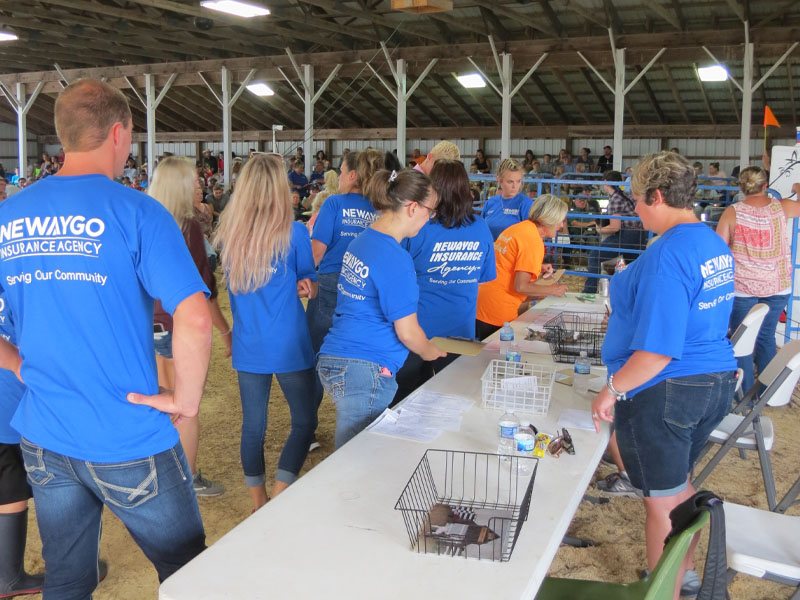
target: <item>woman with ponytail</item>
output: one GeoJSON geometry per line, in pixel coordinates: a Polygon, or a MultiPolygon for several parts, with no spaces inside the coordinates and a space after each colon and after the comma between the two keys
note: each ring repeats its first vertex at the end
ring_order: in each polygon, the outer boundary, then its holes
{"type": "Polygon", "coordinates": [[[394,171],[381,170],[374,175],[365,192],[380,215],[374,223],[350,243],[343,255],[335,315],[332,326],[321,347],[317,368],[321,382],[336,404],[336,448],[340,447],[362,430],[390,404],[397,389],[395,374],[403,364],[410,350],[429,362],[446,355],[429,341],[417,320],[419,293],[413,259],[400,243],[406,238],[413,237],[436,213],[436,195],[427,176],[414,170],[394,171]]]}

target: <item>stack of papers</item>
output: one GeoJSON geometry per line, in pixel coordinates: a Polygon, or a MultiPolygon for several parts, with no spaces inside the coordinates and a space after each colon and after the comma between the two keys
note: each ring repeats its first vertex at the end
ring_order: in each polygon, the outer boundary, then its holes
{"type": "Polygon", "coordinates": [[[393,409],[388,408],[366,429],[374,433],[421,442],[430,442],[439,437],[443,431],[457,432],[461,429],[462,414],[473,405],[473,401],[464,397],[422,390],[417,390],[402,403],[393,409]]]}

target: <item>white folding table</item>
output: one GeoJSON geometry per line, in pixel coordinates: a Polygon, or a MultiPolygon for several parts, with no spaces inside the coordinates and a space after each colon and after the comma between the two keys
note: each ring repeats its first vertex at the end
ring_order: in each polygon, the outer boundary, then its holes
{"type": "MultiPolygon", "coordinates": [[[[428,390],[466,396],[476,401],[464,415],[460,432],[446,432],[429,445],[363,431],[161,585],[158,597],[163,600],[270,599],[283,598],[317,600],[321,598],[372,599],[434,598],[438,600],[472,598],[517,598],[529,600],[535,596],[587,488],[610,436],[605,425],[601,433],[570,428],[577,454],[545,457],[539,462],[528,519],[524,524],[509,562],[496,562],[422,553],[412,550],[402,516],[393,507],[427,448],[489,452],[497,451],[499,411],[482,409],[480,376],[495,354],[485,350],[476,357],[462,356],[425,385],[428,390]]],[[[569,387],[555,382],[548,415],[530,418],[541,431],[554,432],[561,411],[570,407],[589,411],[591,396],[577,397],[569,387]]],[[[523,356],[532,363],[553,364],[550,354],[523,356]]],[[[524,335],[526,315],[514,323],[517,337],[524,335]]],[[[553,305],[550,300],[538,304],[533,311],[553,305]]]]}

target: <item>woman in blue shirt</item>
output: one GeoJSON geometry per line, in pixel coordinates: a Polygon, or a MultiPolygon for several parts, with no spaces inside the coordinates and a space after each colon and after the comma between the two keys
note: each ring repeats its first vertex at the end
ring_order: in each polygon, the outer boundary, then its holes
{"type": "Polygon", "coordinates": [[[337,449],[362,430],[389,405],[397,389],[395,375],[411,350],[430,362],[446,355],[429,341],[417,320],[419,293],[413,261],[401,244],[405,238],[414,236],[436,212],[436,196],[427,177],[415,170],[393,171],[380,170],[372,179],[366,191],[381,216],[350,244],[343,256],[334,322],[321,348],[317,369],[321,382],[336,404],[337,415],[335,441],[337,449]]]}
{"type": "Polygon", "coordinates": [[[267,424],[267,410],[273,373],[277,377],[290,408],[291,430],[280,457],[271,496],[275,496],[295,481],[305,460],[317,422],[316,377],[313,369],[314,357],[303,308],[299,297],[313,297],[316,293],[316,279],[308,234],[304,224],[293,222],[289,187],[281,159],[273,155],[255,155],[247,162],[238,179],[236,189],[227,208],[221,216],[215,239],[228,284],[234,321],[232,355],[233,367],[237,370],[243,414],[241,445],[241,458],[246,484],[255,510],[266,503],[264,447],[267,424]]]}
{"type": "MultiPolygon", "coordinates": [[[[483,218],[473,215],[468,176],[462,162],[450,160],[437,160],[430,174],[431,181],[438,198],[436,216],[422,228],[416,236],[402,242],[413,259],[420,292],[418,314],[420,326],[428,337],[448,337],[473,338],[479,284],[494,279],[496,274],[493,237],[483,218]]],[[[433,362],[424,361],[412,351],[397,376],[398,389],[393,402],[398,402],[453,361],[458,355],[452,354],[433,362]]]]}
{"type": "MultiPolygon", "coordinates": [[[[688,476],[709,435],[728,411],[734,389],[734,372],[737,366],[727,334],[734,293],[734,263],[728,247],[714,231],[696,219],[692,210],[697,182],[693,167],[677,153],[665,152],[643,158],[634,171],[631,185],[637,213],[644,227],[661,237],[625,270],[612,277],[610,290],[612,311],[602,353],[609,374],[607,386],[593,399],[593,418],[599,431],[600,420],[614,422],[620,453],[632,485],[643,492],[646,515],[646,543],[648,567],[652,571],[661,555],[665,538],[671,527],[669,512],[695,493],[688,476]]],[[[687,581],[696,575],[687,571],[687,581]]]]}
{"type": "Polygon", "coordinates": [[[318,354],[324,338],[331,326],[337,299],[337,284],[342,266],[342,259],[350,243],[377,218],[373,205],[363,191],[376,171],[384,167],[384,155],[374,149],[361,152],[350,152],[343,156],[339,178],[339,194],[329,196],[320,209],[311,236],[314,261],[318,268],[319,291],[317,297],[309,301],[306,313],[314,352],[318,354]]]}
{"type": "Polygon", "coordinates": [[[529,218],[533,202],[526,194],[521,192],[523,169],[515,160],[510,158],[502,161],[498,169],[497,176],[498,185],[501,193],[488,199],[484,205],[482,215],[490,229],[493,237],[496,241],[501,232],[511,226],[529,218]]]}

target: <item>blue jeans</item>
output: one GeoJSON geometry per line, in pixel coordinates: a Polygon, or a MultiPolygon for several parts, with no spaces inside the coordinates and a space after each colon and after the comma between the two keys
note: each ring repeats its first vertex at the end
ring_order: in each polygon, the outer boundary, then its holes
{"type": "Polygon", "coordinates": [[[753,355],[737,358],[738,365],[744,372],[742,391],[746,393],[755,383],[754,362],[760,374],[776,355],[777,351],[775,335],[779,318],[783,310],[787,307],[789,294],[761,298],[751,297],[734,297],[733,307],[729,324],[731,335],[742,322],[750,309],[758,303],[766,304],[769,309],[757,337],[753,355]]]}
{"type": "Polygon", "coordinates": [[[729,411],[735,387],[735,374],[731,371],[671,378],[642,390],[633,399],[616,402],[614,423],[620,453],[631,483],[647,497],[664,497],[677,495],[687,487],[689,473],[713,430],[729,411]]]}
{"type": "Polygon", "coordinates": [[[321,355],[318,362],[317,371],[324,389],[331,395],[336,406],[336,420],[335,447],[339,448],[364,429],[389,406],[397,389],[397,383],[394,376],[381,374],[382,366],[370,361],[321,355]]]}
{"type": "MultiPolygon", "coordinates": [[[[625,253],[620,250],[624,249],[643,249],[646,245],[646,231],[639,229],[633,229],[627,228],[616,232],[600,242],[601,246],[608,247],[619,247],[620,251],[598,250],[590,250],[588,257],[588,273],[601,274],[601,266],[603,262],[622,254],[626,261],[634,260],[638,255],[633,253],[625,253]]],[[[583,293],[596,293],[598,286],[598,278],[588,277],[584,283],[583,293]]]]}
{"type": "Polygon", "coordinates": [[[78,460],[45,449],[22,438],[21,449],[29,482],[32,486],[46,569],[44,600],[89,600],[98,582],[97,564],[102,512],[105,505],[121,520],[143,552],[156,568],[159,580],[163,581],[205,549],[205,535],[192,483],[192,476],[180,443],[170,449],[155,455],[118,463],[100,463],[78,460]]]}
{"type": "MultiPolygon", "coordinates": [[[[317,423],[317,395],[322,395],[317,389],[319,385],[314,369],[275,374],[289,406],[291,418],[291,429],[279,459],[275,480],[290,484],[296,480],[306,458],[317,423]]],[[[267,428],[269,398],[273,375],[237,371],[242,409],[242,429],[240,451],[246,486],[251,487],[260,486],[265,483],[265,470],[264,447],[267,428]]]]}
{"type": "Polygon", "coordinates": [[[308,301],[306,315],[314,353],[318,355],[325,336],[331,328],[337,301],[337,286],[339,278],[339,273],[318,274],[318,293],[316,297],[308,301]]]}

